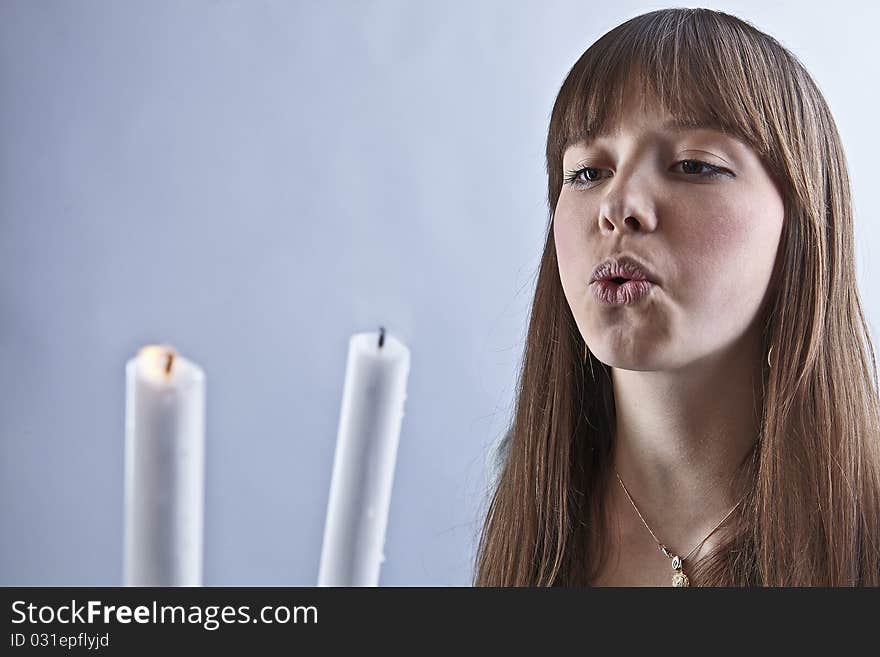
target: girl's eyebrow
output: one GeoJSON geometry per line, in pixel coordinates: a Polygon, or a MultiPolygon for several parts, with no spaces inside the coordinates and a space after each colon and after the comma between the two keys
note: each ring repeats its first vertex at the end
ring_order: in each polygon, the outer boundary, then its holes
{"type": "MultiPolygon", "coordinates": [[[[660,130],[665,130],[679,132],[701,130],[708,130],[716,132],[723,135],[727,134],[716,124],[710,122],[677,118],[672,118],[661,124],[660,130]]],[[[573,136],[570,145],[576,145],[585,146],[589,145],[597,139],[609,136],[611,133],[606,130],[592,133],[584,132],[573,136]]]]}
{"type": "Polygon", "coordinates": [[[718,125],[706,121],[682,119],[675,118],[666,121],[661,127],[664,129],[669,129],[681,131],[684,130],[696,130],[701,129],[712,130],[718,132],[723,132],[718,125]]]}

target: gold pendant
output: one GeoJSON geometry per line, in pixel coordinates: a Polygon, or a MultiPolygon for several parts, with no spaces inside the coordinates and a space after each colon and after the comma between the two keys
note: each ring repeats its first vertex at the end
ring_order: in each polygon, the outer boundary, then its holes
{"type": "Polygon", "coordinates": [[[675,572],[672,577],[672,587],[689,587],[689,580],[682,570],[682,560],[680,556],[676,555],[672,557],[672,566],[675,572]]]}

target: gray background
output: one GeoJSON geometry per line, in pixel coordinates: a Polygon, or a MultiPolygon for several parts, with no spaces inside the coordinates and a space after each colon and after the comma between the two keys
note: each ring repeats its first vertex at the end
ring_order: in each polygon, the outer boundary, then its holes
{"type": "MultiPolygon", "coordinates": [[[[384,325],[412,349],[412,364],[380,582],[383,586],[468,585],[488,487],[486,457],[507,425],[547,215],[543,149],[550,109],[565,73],[592,41],[625,19],[665,5],[631,3],[533,2],[96,2],[1,0],[0,22],[0,585],[119,585],[122,577],[124,364],[142,344],[168,341],[206,370],[208,395],[204,583],[208,585],[315,585],[317,576],[349,335],[384,325]]],[[[867,254],[878,251],[877,198],[871,195],[880,143],[874,120],[879,66],[873,52],[880,9],[862,3],[758,2],[710,4],[740,16],[775,36],[802,59],[826,95],[843,136],[854,182],[860,284],[875,337],[880,304],[867,254]]]]}

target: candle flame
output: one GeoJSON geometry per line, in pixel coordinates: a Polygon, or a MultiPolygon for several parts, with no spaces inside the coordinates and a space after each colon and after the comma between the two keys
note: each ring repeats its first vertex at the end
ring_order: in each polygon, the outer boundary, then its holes
{"type": "Polygon", "coordinates": [[[169,378],[171,375],[173,362],[177,354],[176,350],[170,345],[149,345],[141,348],[138,353],[138,358],[143,362],[145,367],[151,375],[157,378],[169,378]]]}

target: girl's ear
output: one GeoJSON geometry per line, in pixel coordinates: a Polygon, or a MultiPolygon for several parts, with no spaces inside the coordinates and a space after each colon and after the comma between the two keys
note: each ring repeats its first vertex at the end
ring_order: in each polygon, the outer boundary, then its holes
{"type": "Polygon", "coordinates": [[[781,236],[769,283],[765,296],[763,307],[760,312],[765,318],[765,331],[767,331],[771,321],[769,314],[775,305],[781,284],[782,266],[784,255],[784,240],[781,236]]]}
{"type": "Polygon", "coordinates": [[[783,264],[785,253],[785,247],[788,217],[786,212],[783,221],[783,226],[780,237],[773,269],[771,276],[771,283],[770,287],[771,293],[771,299],[776,297],[780,288],[783,264]]]}

